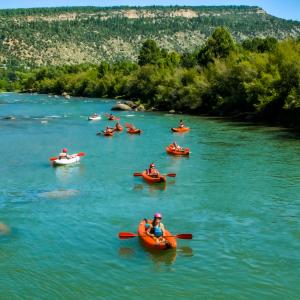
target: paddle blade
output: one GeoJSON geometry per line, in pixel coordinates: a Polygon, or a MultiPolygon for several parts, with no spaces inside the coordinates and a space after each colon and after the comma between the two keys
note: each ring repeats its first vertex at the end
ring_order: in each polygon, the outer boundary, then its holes
{"type": "Polygon", "coordinates": [[[166,174],[166,176],[171,177],[176,177],[176,174],[174,173],[168,173],[170,174],[166,174]]]}
{"type": "Polygon", "coordinates": [[[81,152],[76,155],[78,156],[83,156],[87,155],[83,152],[81,152]]]}
{"type": "Polygon", "coordinates": [[[51,161],[54,161],[58,159],[57,157],[53,157],[48,159],[51,161]]]}
{"type": "Polygon", "coordinates": [[[192,239],[193,238],[192,234],[179,234],[175,236],[177,237],[175,238],[184,239],[192,239]]]}
{"type": "Polygon", "coordinates": [[[128,123],[125,123],[125,127],[128,128],[133,128],[133,125],[128,123]]]}
{"type": "Polygon", "coordinates": [[[137,172],[132,175],[136,177],[142,176],[142,173],[137,173],[137,172]]]}
{"type": "Polygon", "coordinates": [[[128,232],[120,232],[119,234],[119,238],[122,239],[128,239],[132,238],[137,237],[137,234],[132,233],[128,232]]]}

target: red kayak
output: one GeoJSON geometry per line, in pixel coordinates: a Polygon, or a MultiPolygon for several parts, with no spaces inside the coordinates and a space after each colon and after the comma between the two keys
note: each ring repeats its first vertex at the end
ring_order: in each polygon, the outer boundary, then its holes
{"type": "Polygon", "coordinates": [[[166,176],[161,175],[159,174],[160,175],[153,177],[155,176],[152,176],[148,175],[146,171],[143,171],[142,174],[142,176],[145,181],[150,184],[157,183],[166,183],[166,176]]]}
{"type": "Polygon", "coordinates": [[[104,132],[103,135],[106,136],[113,136],[114,132],[113,131],[111,132],[104,132]]]}
{"type": "Polygon", "coordinates": [[[120,118],[113,115],[105,114],[107,116],[108,120],[112,121],[116,121],[120,120],[120,118]]]}
{"type": "Polygon", "coordinates": [[[130,128],[126,131],[130,134],[141,134],[142,131],[140,129],[136,129],[130,128]]]}
{"type": "Polygon", "coordinates": [[[191,129],[188,127],[180,127],[178,128],[171,128],[171,131],[179,133],[187,132],[191,129]]]}
{"type": "MultiPolygon", "coordinates": [[[[146,230],[146,224],[145,220],[142,220],[139,225],[138,228],[138,235],[142,242],[144,246],[153,249],[163,250],[171,248],[175,248],[177,247],[177,243],[176,238],[171,236],[172,235],[169,231],[165,229],[165,235],[168,236],[164,239],[166,239],[168,243],[161,242],[157,243],[153,238],[153,237],[147,235],[146,230]]],[[[148,223],[152,222],[148,219],[148,223]]]]}
{"type": "Polygon", "coordinates": [[[168,154],[177,155],[181,155],[186,156],[190,154],[190,152],[189,148],[185,148],[180,150],[176,149],[170,145],[171,146],[166,147],[166,151],[168,154]]]}
{"type": "Polygon", "coordinates": [[[115,129],[115,131],[119,131],[119,132],[123,131],[123,127],[121,126],[116,126],[115,129]]]}

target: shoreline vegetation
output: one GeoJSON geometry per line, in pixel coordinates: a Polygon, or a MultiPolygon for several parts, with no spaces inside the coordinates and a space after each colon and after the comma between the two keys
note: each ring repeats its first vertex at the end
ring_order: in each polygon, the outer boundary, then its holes
{"type": "Polygon", "coordinates": [[[128,100],[144,105],[147,110],[155,110],[180,112],[190,114],[233,118],[241,121],[260,122],[277,124],[287,127],[300,129],[300,39],[287,39],[280,42],[274,38],[258,38],[248,39],[241,43],[236,43],[227,28],[218,27],[207,40],[206,43],[193,52],[179,53],[160,48],[154,40],[149,39],[144,42],[139,53],[138,62],[125,60],[112,63],[102,62],[98,65],[88,64],[40,67],[32,69],[26,69],[22,68],[1,70],[0,90],[5,91],[34,92],[48,94],[104,98],[114,98],[118,100],[128,100]]]}

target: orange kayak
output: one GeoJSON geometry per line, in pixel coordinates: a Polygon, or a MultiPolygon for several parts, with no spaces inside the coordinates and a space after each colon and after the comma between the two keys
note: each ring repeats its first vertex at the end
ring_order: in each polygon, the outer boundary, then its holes
{"type": "MultiPolygon", "coordinates": [[[[152,237],[147,235],[146,233],[146,229],[145,224],[146,224],[145,220],[142,220],[139,225],[138,228],[138,235],[142,242],[144,246],[145,246],[152,249],[163,250],[171,248],[176,248],[177,246],[177,242],[175,237],[170,237],[172,234],[167,230],[165,230],[165,235],[168,237],[164,238],[168,241],[168,245],[164,244],[166,243],[159,242],[161,243],[156,243],[156,242],[152,237]]],[[[148,220],[148,222],[151,222],[151,220],[148,220]]]]}
{"type": "Polygon", "coordinates": [[[190,153],[190,152],[189,148],[181,149],[183,150],[177,150],[173,148],[175,147],[172,147],[168,146],[170,147],[166,147],[166,151],[168,154],[177,155],[189,155],[190,153]]]}
{"type": "Polygon", "coordinates": [[[115,131],[123,131],[123,127],[121,126],[117,126],[116,128],[115,126],[115,131]]]}
{"type": "Polygon", "coordinates": [[[166,183],[166,177],[162,175],[157,176],[159,177],[154,177],[147,175],[146,171],[143,171],[142,174],[143,179],[148,183],[152,184],[155,183],[166,183]]]}
{"type": "Polygon", "coordinates": [[[183,132],[187,132],[191,129],[188,127],[180,127],[178,128],[172,128],[170,129],[174,132],[182,133],[183,132]]]}
{"type": "Polygon", "coordinates": [[[113,136],[113,132],[104,132],[104,134],[103,132],[104,136],[113,136]]]}
{"type": "Polygon", "coordinates": [[[107,116],[108,118],[108,120],[112,121],[116,121],[120,120],[120,117],[112,116],[107,116]]]}
{"type": "Polygon", "coordinates": [[[126,131],[130,134],[140,134],[142,131],[140,129],[136,129],[130,128],[126,131]]]}

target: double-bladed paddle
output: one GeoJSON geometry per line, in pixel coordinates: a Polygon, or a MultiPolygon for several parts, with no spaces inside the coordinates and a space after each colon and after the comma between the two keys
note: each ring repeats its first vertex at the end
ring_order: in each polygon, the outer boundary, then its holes
{"type": "MultiPolygon", "coordinates": [[[[138,237],[138,235],[133,233],[127,232],[120,232],[119,234],[119,238],[122,239],[128,239],[138,237]]],[[[188,233],[184,233],[186,234],[180,234],[168,236],[163,236],[166,237],[172,237],[182,239],[192,239],[193,237],[193,235],[188,233]]]]}
{"type": "MultiPolygon", "coordinates": [[[[174,173],[170,173],[168,174],[164,174],[161,176],[175,177],[176,177],[176,174],[174,173]]],[[[135,172],[133,175],[133,176],[138,177],[142,176],[142,173],[135,172]]]]}

